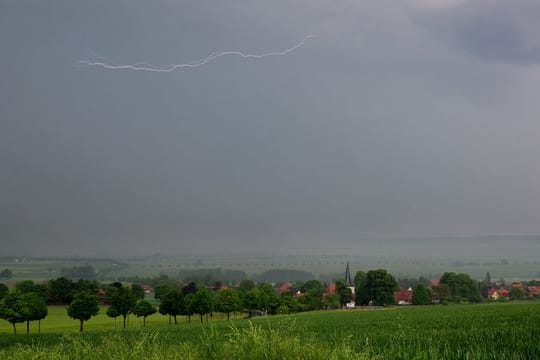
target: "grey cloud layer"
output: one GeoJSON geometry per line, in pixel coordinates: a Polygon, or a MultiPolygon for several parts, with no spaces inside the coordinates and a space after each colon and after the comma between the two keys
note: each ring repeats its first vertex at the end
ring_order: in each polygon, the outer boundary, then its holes
{"type": "Polygon", "coordinates": [[[495,0],[460,1],[455,5],[440,7],[418,9],[414,16],[417,21],[431,30],[440,38],[457,48],[461,48],[479,58],[494,61],[500,61],[518,64],[537,64],[540,60],[540,23],[538,19],[540,15],[540,2],[533,0],[519,0],[515,1],[495,0]]]}
{"type": "MultiPolygon", "coordinates": [[[[456,235],[495,233],[538,233],[540,206],[538,153],[539,73],[535,67],[518,67],[476,60],[433,35],[437,21],[452,29],[464,28],[452,13],[426,13],[426,8],[410,8],[392,1],[172,1],[66,1],[3,2],[0,14],[0,78],[0,235],[4,252],[60,253],[135,253],[196,251],[215,252],[314,248],[337,251],[341,243],[372,236],[456,235]],[[213,50],[239,49],[258,54],[293,44],[309,33],[318,37],[291,55],[254,61],[228,58],[199,69],[165,74],[110,71],[77,67],[77,61],[96,53],[122,63],[147,62],[162,64],[189,61],[206,55],[213,50]]],[[[471,43],[472,51],[484,52],[471,43]]]]}

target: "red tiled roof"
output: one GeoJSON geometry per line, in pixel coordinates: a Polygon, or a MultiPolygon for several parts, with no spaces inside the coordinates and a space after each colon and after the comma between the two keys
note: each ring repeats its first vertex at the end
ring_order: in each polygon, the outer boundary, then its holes
{"type": "Polygon", "coordinates": [[[439,286],[440,282],[440,280],[438,279],[432,279],[431,281],[430,279],[430,284],[432,287],[439,286]]]}

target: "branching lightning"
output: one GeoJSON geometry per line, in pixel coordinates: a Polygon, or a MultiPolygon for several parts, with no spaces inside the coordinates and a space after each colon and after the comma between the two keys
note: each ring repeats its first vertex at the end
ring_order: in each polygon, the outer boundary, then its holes
{"type": "Polygon", "coordinates": [[[198,60],[188,63],[165,65],[156,65],[144,62],[138,62],[140,63],[118,65],[108,61],[104,58],[101,60],[80,60],[79,64],[92,67],[99,67],[107,69],[118,70],[146,71],[155,72],[172,72],[176,70],[187,69],[192,69],[200,67],[220,57],[227,56],[236,56],[245,59],[260,59],[273,56],[282,56],[293,52],[304,45],[308,40],[315,37],[314,35],[308,35],[298,43],[291,47],[281,51],[264,53],[262,54],[247,54],[237,50],[212,52],[207,56],[198,60]]]}

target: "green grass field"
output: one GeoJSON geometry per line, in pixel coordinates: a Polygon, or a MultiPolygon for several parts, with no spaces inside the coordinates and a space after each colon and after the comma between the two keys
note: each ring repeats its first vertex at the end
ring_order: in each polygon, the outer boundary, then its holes
{"type": "MultiPolygon", "coordinates": [[[[18,356],[38,358],[72,358],[83,356],[75,352],[88,347],[94,350],[86,357],[91,359],[125,352],[125,357],[134,358],[340,358],[429,359],[540,359],[540,303],[507,303],[503,304],[461,305],[424,307],[391,308],[380,310],[324,311],[285,316],[262,317],[251,320],[239,319],[231,321],[215,320],[200,324],[195,317],[189,325],[181,317],[178,325],[168,325],[168,318],[160,315],[150,317],[146,328],[142,328],[142,321],[131,316],[127,332],[120,329],[120,320],[116,328],[114,321],[102,314],[90,320],[83,335],[77,334],[78,322],[68,318],[64,308],[52,307],[49,316],[42,323],[42,334],[37,334],[36,326],[32,325],[32,334],[12,335],[10,325],[4,321],[0,326],[0,358],[14,358],[18,356]]],[[[24,328],[21,323],[19,331],[23,332],[24,328]]]]}

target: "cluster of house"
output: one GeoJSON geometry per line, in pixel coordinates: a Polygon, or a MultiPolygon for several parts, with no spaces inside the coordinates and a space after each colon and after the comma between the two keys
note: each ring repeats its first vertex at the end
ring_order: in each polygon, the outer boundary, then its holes
{"type": "Polygon", "coordinates": [[[495,300],[510,299],[511,292],[512,288],[521,290],[524,296],[525,297],[536,298],[540,298],[540,286],[527,286],[522,283],[512,283],[511,286],[503,286],[493,287],[488,289],[487,297],[491,300],[495,300]]]}
{"type": "MultiPolygon", "coordinates": [[[[514,288],[520,289],[523,295],[523,298],[540,298],[540,286],[528,286],[519,282],[510,284],[510,286],[499,285],[488,289],[487,293],[483,295],[489,300],[497,301],[498,300],[509,300],[511,296],[511,290],[514,288]]],[[[393,295],[397,305],[412,305],[413,289],[410,288],[405,290],[395,291],[393,295]]],[[[429,285],[433,288],[439,285],[439,280],[431,280],[429,285]]]]}

